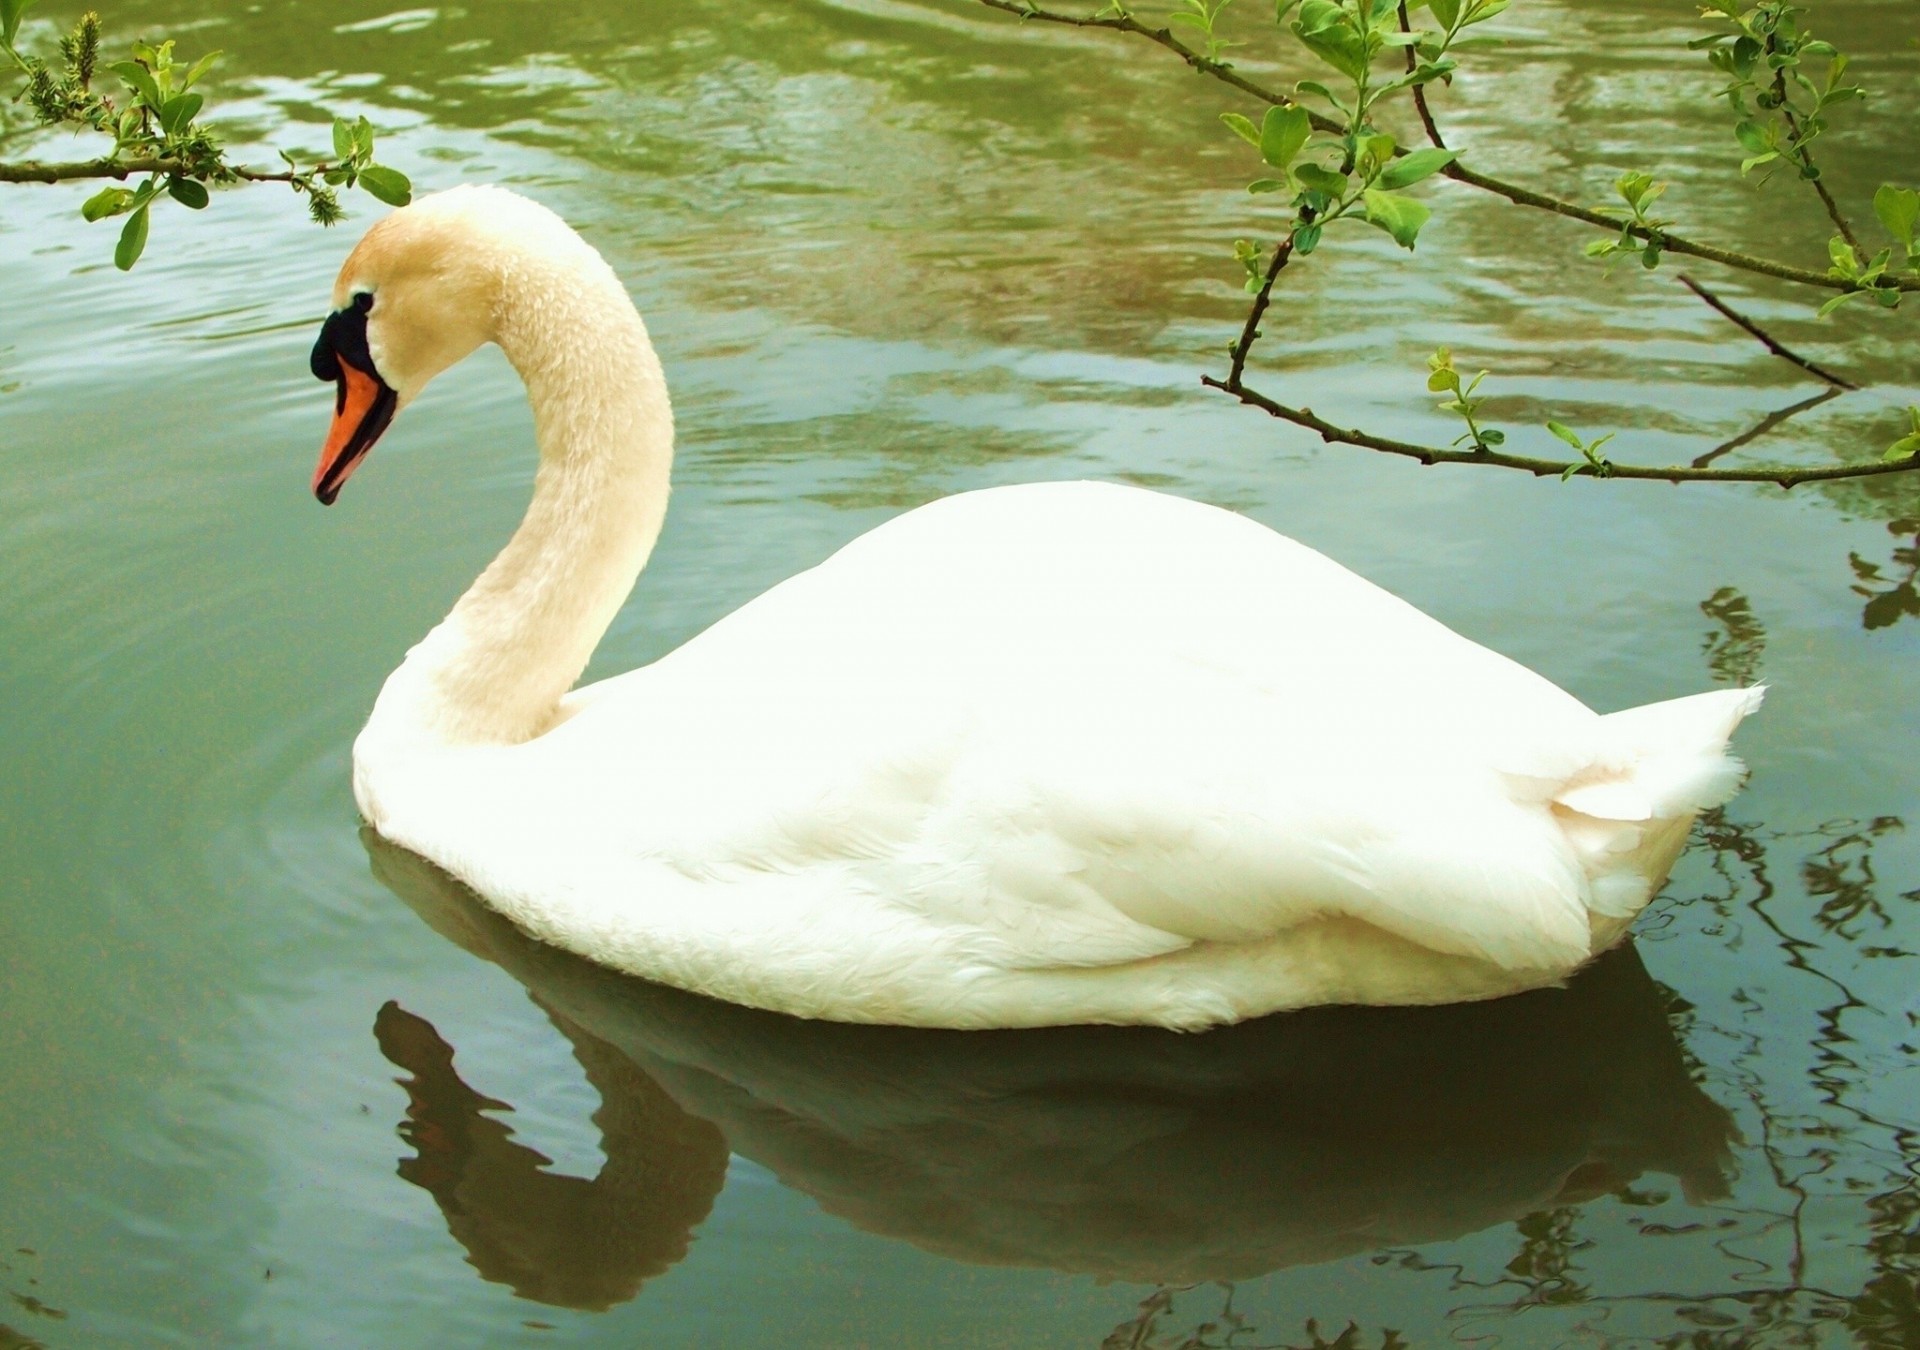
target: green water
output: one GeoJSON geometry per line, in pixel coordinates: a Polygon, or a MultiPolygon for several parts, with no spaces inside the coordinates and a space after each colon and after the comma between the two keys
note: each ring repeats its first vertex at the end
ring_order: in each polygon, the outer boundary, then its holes
{"type": "MultiPolygon", "coordinates": [[[[621,981],[526,943],[411,860],[362,841],[347,785],[348,746],[383,677],[507,536],[531,481],[530,418],[497,353],[456,370],[405,415],[331,512],[306,492],[331,397],[304,369],[334,269],[367,216],[323,234],[277,191],[230,192],[203,218],[166,210],[132,279],[110,267],[112,226],[79,223],[83,186],[0,190],[0,1290],[0,1346],[1285,1346],[1361,1327],[1351,1344],[1780,1345],[1920,1345],[1920,881],[1912,681],[1920,621],[1900,617],[1920,494],[1899,480],[1821,491],[1546,482],[1329,449],[1200,389],[1240,313],[1229,241],[1249,231],[1245,158],[1214,120],[1233,100],[1146,45],[1025,25],[957,0],[513,1],[442,8],[139,1],[107,9],[111,34],[153,25],[229,53],[214,91],[237,140],[323,146],[325,108],[366,111],[418,187],[505,180],[561,209],[608,255],[647,315],[673,384],[682,436],[673,511],[659,551],[589,675],[652,660],[773,582],[913,503],[988,483],[1090,475],[1138,481],[1236,508],[1320,548],[1607,710],[1758,672],[1774,691],[1740,739],[1753,782],[1701,835],[1628,949],[1559,993],[1435,1013],[1322,1012],[1194,1039],[1097,1030],[963,1037],[799,1025],[621,981]]],[[[1446,184],[1417,257],[1357,237],[1289,274],[1258,382],[1383,434],[1450,438],[1421,385],[1425,352],[1445,341],[1490,378],[1494,424],[1623,427],[1623,455],[1686,459],[1818,390],[1658,273],[1602,273],[1577,253],[1587,233],[1446,184]]],[[[1744,188],[1681,2],[1521,3],[1443,113],[1476,162],[1598,201],[1620,169],[1657,165],[1692,232],[1822,262],[1818,203],[1791,182],[1744,188]]],[[[1696,273],[1810,352],[1875,386],[1802,413],[1750,452],[1812,462],[1890,440],[1915,387],[1910,313],[1816,323],[1790,292],[1703,267],[1696,273]]],[[[1839,116],[1823,152],[1855,215],[1880,178],[1920,179],[1920,18],[1907,0],[1835,0],[1819,16],[1878,97],[1839,116]]]]}

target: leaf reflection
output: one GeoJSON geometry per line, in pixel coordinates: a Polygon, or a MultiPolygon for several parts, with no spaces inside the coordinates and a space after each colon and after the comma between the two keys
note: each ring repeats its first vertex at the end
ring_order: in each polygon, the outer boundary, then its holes
{"type": "Polygon", "coordinates": [[[1904,617],[1920,615],[1920,590],[1916,590],[1916,577],[1920,575],[1920,520],[1902,516],[1887,523],[1887,530],[1896,538],[1912,535],[1912,541],[1893,548],[1889,566],[1902,574],[1896,576],[1883,573],[1881,565],[1867,560],[1857,553],[1849,553],[1849,561],[1856,578],[1852,591],[1867,598],[1861,618],[1864,629],[1875,630],[1891,626],[1904,617]]]}

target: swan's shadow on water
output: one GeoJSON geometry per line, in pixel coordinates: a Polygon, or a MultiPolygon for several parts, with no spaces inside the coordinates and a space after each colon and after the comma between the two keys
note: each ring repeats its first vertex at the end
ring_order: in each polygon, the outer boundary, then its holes
{"type": "Polygon", "coordinates": [[[1385,1247],[1443,1240],[1620,1189],[1647,1171],[1670,1174],[1694,1200],[1724,1194],[1733,1123],[1692,1081],[1666,1017],[1666,998],[1628,944],[1589,967],[1565,988],[1433,1009],[1326,1008],[1276,1016],[1199,1035],[1108,1027],[953,1033],[811,1022],[738,1007],[617,974],[527,938],[433,865],[363,831],[374,874],[440,933],[519,978],[567,1039],[604,1103],[596,1114],[607,1162],[592,1182],[541,1170],[548,1162],[483,1111],[505,1109],[459,1080],[449,1047],[425,1021],[389,1002],[375,1020],[382,1052],[411,1075],[401,1175],[431,1192],[480,1275],[542,1302],[593,1310],[617,1304],[680,1259],[723,1184],[730,1149],[855,1225],[962,1261],[1042,1267],[1139,1282],[1227,1281],[1385,1247]]]}

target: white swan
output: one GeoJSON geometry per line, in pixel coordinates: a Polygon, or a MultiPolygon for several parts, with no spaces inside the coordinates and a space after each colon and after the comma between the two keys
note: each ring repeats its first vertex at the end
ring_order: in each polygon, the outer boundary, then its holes
{"type": "Polygon", "coordinates": [[[1557,982],[1617,939],[1664,879],[1698,810],[1729,798],[1740,776],[1725,742],[1761,690],[1719,691],[1600,717],[1540,676],[1463,638],[1307,548],[1233,513],[1100,482],[1050,483],[965,493],[906,513],[768,592],[652,666],[569,692],[656,542],[666,505],[673,430],[665,382],[639,316],[605,261],[550,211],[499,188],[461,188],[427,198],[376,223],[342,267],[313,367],[340,390],[313,487],[329,503],[399,406],[485,341],[497,342],[527,383],[541,452],[532,503],[512,541],[387,681],[354,751],[354,796],[379,834],[441,865],[532,935],[618,969],[737,1002],[807,1017],[956,1028],[1109,1022],[1192,1028],[1320,1002],[1429,1003],[1484,998],[1557,982]]]}

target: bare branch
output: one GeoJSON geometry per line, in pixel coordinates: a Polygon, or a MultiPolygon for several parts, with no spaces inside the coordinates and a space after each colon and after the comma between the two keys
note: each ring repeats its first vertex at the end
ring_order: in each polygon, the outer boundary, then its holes
{"type": "Polygon", "coordinates": [[[1768,351],[1813,375],[1839,390],[1859,390],[1859,385],[1799,355],[1778,342],[1754,322],[1736,311],[1714,293],[1683,272],[1676,278],[1710,307],[1757,339],[1768,351]]]}
{"type": "Polygon", "coordinates": [[[1374,435],[1358,429],[1343,428],[1316,415],[1309,409],[1284,405],[1244,385],[1202,376],[1202,383],[1232,395],[1242,402],[1318,434],[1323,441],[1341,443],[1418,460],[1423,464],[1471,464],[1520,470],[1538,476],[1583,476],[1660,481],[1675,483],[1698,481],[1770,483],[1785,489],[1804,483],[1905,472],[1920,468],[1920,452],[1896,461],[1876,461],[1809,468],[1758,466],[1747,468],[1709,468],[1690,465],[1661,467],[1612,463],[1603,468],[1583,460],[1553,460],[1489,449],[1467,450],[1429,446],[1374,435]]]}
{"type": "MultiPolygon", "coordinates": [[[[1435,148],[1448,149],[1431,113],[1426,97],[1424,84],[1414,84],[1411,88],[1412,99],[1420,120],[1430,142],[1435,148]]],[[[1402,33],[1411,33],[1410,18],[1406,0],[1401,0],[1397,10],[1402,33]]],[[[1414,47],[1410,45],[1404,48],[1406,70],[1411,75],[1417,68],[1417,59],[1414,47]]]]}
{"type": "MultiPolygon", "coordinates": [[[[1167,27],[1153,28],[1140,23],[1129,14],[1080,16],[1045,10],[1021,0],[978,0],[983,5],[1012,14],[1023,19],[1084,28],[1100,28],[1141,36],[1171,51],[1195,70],[1208,75],[1263,101],[1283,106],[1295,106],[1294,100],[1258,85],[1237,74],[1228,63],[1212,60],[1183,43],[1167,27]]],[[[1313,127],[1323,132],[1340,133],[1345,129],[1332,119],[1308,110],[1313,127]]]]}
{"type": "MultiPolygon", "coordinates": [[[[1260,335],[1258,326],[1268,307],[1272,291],[1280,273],[1288,264],[1293,253],[1295,237],[1290,233],[1278,243],[1264,277],[1263,284],[1255,296],[1239,338],[1230,348],[1231,361],[1229,383],[1236,386],[1240,383],[1251,348],[1260,335]]],[[[1310,223],[1311,215],[1303,210],[1303,223],[1310,223]]]]}

